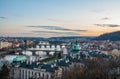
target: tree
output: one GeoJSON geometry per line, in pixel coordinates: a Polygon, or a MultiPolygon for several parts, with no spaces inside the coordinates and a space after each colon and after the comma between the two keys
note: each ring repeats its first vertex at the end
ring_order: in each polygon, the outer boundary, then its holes
{"type": "Polygon", "coordinates": [[[4,64],[1,69],[0,72],[0,79],[10,79],[9,74],[10,71],[9,70],[5,64],[4,64]]]}
{"type": "MultiPolygon", "coordinates": [[[[117,59],[108,59],[110,60],[98,59],[100,58],[93,60],[86,60],[84,63],[85,66],[84,67],[79,69],[80,68],[74,69],[73,70],[68,72],[64,75],[63,74],[63,79],[109,79],[108,75],[109,76],[108,72],[109,73],[112,69],[119,67],[120,67],[120,57],[115,58],[117,59]]],[[[113,76],[116,77],[116,76],[117,75],[113,76]]]]}

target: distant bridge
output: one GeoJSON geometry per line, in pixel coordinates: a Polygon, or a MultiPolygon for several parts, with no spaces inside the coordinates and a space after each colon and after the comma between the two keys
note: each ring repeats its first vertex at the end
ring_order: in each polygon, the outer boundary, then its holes
{"type": "Polygon", "coordinates": [[[62,52],[64,50],[62,48],[58,49],[49,49],[43,48],[45,49],[39,48],[31,48],[23,49],[18,48],[14,49],[8,49],[9,52],[12,51],[23,53],[21,52],[26,51],[31,51],[34,56],[36,52],[42,51],[47,53],[52,52],[62,52]]]}

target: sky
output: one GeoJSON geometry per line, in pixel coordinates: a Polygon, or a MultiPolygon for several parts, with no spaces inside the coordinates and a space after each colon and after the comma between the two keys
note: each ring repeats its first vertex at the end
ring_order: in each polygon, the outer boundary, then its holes
{"type": "Polygon", "coordinates": [[[102,34],[115,31],[119,31],[120,29],[120,0],[0,0],[0,36],[6,36],[25,37],[48,37],[67,36],[98,36],[102,34]]]}

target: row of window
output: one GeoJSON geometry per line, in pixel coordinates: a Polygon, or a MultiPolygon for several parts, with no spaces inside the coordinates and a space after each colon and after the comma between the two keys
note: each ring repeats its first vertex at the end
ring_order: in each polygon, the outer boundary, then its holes
{"type": "Polygon", "coordinates": [[[49,73],[48,75],[45,71],[45,73],[41,72],[37,72],[30,70],[20,70],[19,77],[22,79],[28,79],[33,77],[37,78],[41,78],[50,79],[51,77],[49,73]]]}

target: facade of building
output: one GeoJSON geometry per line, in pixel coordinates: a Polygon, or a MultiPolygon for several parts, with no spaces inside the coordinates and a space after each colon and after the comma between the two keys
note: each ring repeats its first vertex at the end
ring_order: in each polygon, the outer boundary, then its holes
{"type": "Polygon", "coordinates": [[[44,69],[40,69],[36,68],[37,69],[33,68],[35,69],[31,69],[19,67],[20,68],[13,68],[11,71],[11,79],[53,79],[51,78],[55,77],[53,78],[61,76],[59,74],[61,74],[59,69],[59,73],[58,72],[58,71],[53,72],[49,72],[44,69]]]}

